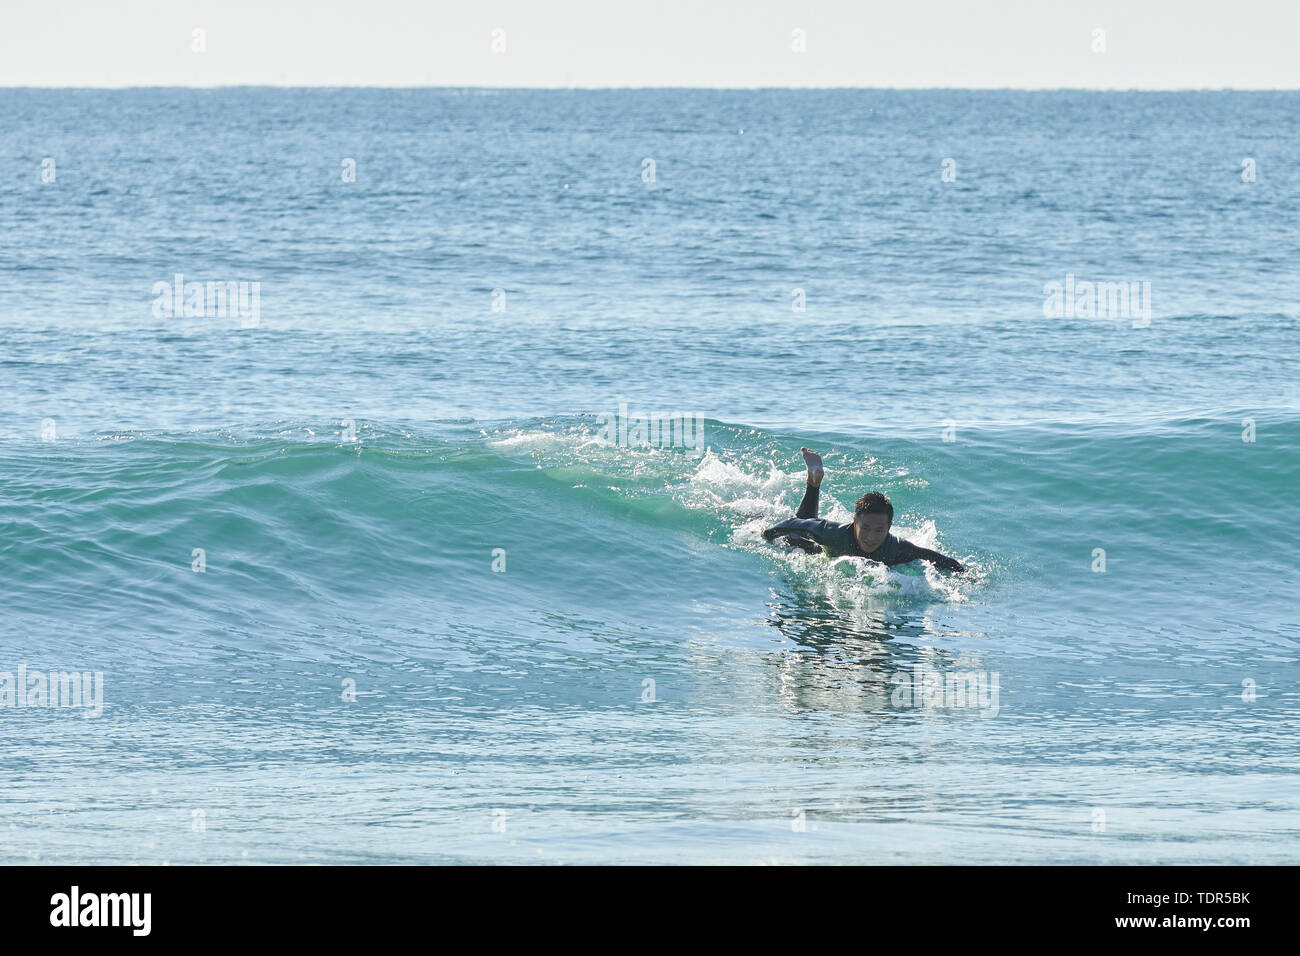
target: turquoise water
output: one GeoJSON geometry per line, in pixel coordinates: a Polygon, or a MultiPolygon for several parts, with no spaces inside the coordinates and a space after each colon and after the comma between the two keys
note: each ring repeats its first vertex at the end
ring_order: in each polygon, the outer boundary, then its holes
{"type": "Polygon", "coordinates": [[[0,857],[7,862],[736,862],[1295,863],[1300,833],[1296,495],[1300,400],[1297,378],[1297,95],[895,92],[77,91],[0,90],[0,595],[0,857]],[[842,518],[867,489],[890,495],[898,535],[960,558],[968,575],[811,557],[764,546],[757,532],[794,511],[802,486],[801,444],[825,453],[824,516],[842,518]],[[1046,316],[1044,285],[1070,276],[1151,283],[1150,317],[1046,316]],[[201,280],[260,282],[258,318],[156,315],[154,285],[180,273],[201,280]],[[3,672],[102,672],[102,708],[3,705],[3,672]],[[632,414],[686,412],[695,424],[685,445],[602,442],[602,425],[625,404],[632,414]]]}

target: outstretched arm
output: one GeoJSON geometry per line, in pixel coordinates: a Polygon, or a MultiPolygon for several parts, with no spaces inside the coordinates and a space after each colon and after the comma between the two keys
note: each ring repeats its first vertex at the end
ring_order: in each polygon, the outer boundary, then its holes
{"type": "Polygon", "coordinates": [[[958,572],[964,572],[966,568],[957,561],[938,552],[915,545],[910,542],[903,542],[910,550],[906,551],[906,562],[919,559],[928,561],[940,569],[958,572]]]}
{"type": "Polygon", "coordinates": [[[810,539],[820,545],[824,543],[823,538],[832,527],[829,522],[822,519],[812,518],[791,518],[763,531],[762,536],[769,542],[783,535],[795,535],[803,538],[810,539]]]}
{"type": "Polygon", "coordinates": [[[932,550],[917,547],[917,557],[930,562],[940,569],[957,572],[965,572],[964,566],[954,559],[932,550]]]}

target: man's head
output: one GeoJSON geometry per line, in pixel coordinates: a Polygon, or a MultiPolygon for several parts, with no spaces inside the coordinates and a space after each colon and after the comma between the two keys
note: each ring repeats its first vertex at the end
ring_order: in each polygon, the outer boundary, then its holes
{"type": "Polygon", "coordinates": [[[854,530],[857,541],[864,552],[871,553],[881,546],[888,535],[893,516],[893,506],[882,493],[872,492],[862,496],[856,503],[854,517],[854,530]]]}

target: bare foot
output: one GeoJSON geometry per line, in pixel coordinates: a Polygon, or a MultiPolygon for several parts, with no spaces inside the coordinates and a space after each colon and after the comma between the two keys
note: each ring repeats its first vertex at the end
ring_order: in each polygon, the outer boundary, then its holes
{"type": "Polygon", "coordinates": [[[808,470],[808,479],[809,483],[815,486],[819,486],[824,476],[824,472],[822,460],[819,454],[805,447],[800,448],[808,470]]]}

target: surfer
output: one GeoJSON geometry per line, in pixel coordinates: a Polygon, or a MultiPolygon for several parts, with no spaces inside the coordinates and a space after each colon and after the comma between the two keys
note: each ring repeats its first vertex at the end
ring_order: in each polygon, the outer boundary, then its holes
{"type": "Polygon", "coordinates": [[[876,492],[866,493],[856,502],[853,522],[836,524],[817,517],[820,485],[825,474],[820,455],[806,447],[801,449],[808,471],[805,493],[795,517],[765,530],[762,536],[768,541],[784,536],[789,543],[810,553],[824,552],[832,557],[850,556],[863,557],[892,566],[920,559],[927,560],[940,569],[961,572],[966,569],[954,559],[889,534],[893,516],[893,506],[883,494],[876,492]]]}

